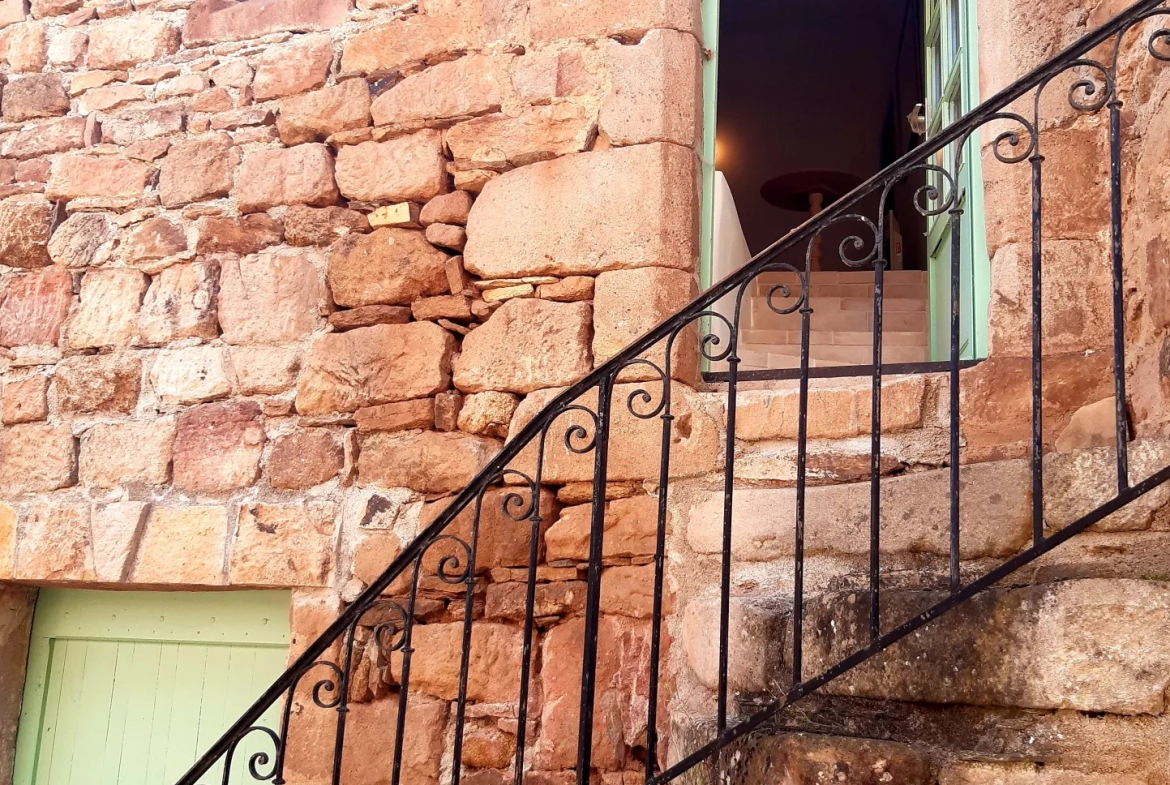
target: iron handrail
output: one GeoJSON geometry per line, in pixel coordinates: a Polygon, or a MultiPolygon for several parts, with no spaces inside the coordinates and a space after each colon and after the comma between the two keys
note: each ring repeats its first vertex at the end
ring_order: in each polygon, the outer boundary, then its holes
{"type": "MultiPolygon", "coordinates": [[[[1119,98],[1116,84],[1117,56],[1124,35],[1145,19],[1170,13],[1161,0],[1142,0],[1020,79],[784,237],[557,396],[526,424],[451,502],[299,656],[178,782],[193,785],[222,759],[229,764],[242,738],[260,730],[277,741],[274,771],[262,778],[256,768],[272,761],[264,754],[248,762],[253,777],[280,784],[293,694],[302,678],[334,644],[346,639],[343,667],[325,661],[337,679],[337,703],[318,702],[319,706],[344,708],[355,627],[396,580],[414,570],[409,612],[403,611],[403,630],[393,630],[394,650],[404,653],[403,681],[408,672],[413,605],[423,554],[442,537],[460,513],[475,507],[471,544],[461,542],[467,558],[447,565],[461,571],[452,582],[473,583],[479,507],[487,490],[516,471],[508,467],[527,447],[538,444],[536,480],[520,475],[533,495],[520,518],[533,519],[531,575],[535,574],[540,491],[546,438],[553,423],[568,411],[585,411],[594,422],[594,442],[573,452],[595,452],[594,496],[586,609],[587,644],[583,656],[578,771],[579,785],[588,782],[592,723],[593,668],[595,664],[607,451],[612,392],[621,372],[635,364],[649,365],[663,381],[662,400],[649,416],[663,415],[662,479],[669,481],[671,349],[681,331],[705,317],[720,320],[730,328],[728,346],[716,356],[709,352],[722,341],[711,333],[702,340],[703,355],[730,363],[729,401],[735,401],[739,305],[748,285],[764,272],[782,270],[797,274],[802,286],[796,305],[777,313],[801,313],[803,326],[797,540],[797,608],[801,608],[804,474],[809,367],[808,350],[809,317],[807,252],[803,272],[781,258],[812,243],[827,227],[858,218],[874,232],[873,246],[866,258],[847,262],[875,269],[875,300],[871,473],[873,491],[871,555],[872,644],[810,681],[801,680],[799,645],[794,653],[795,687],[782,699],[728,728],[726,667],[720,675],[717,737],[664,771],[654,771],[655,705],[652,694],[647,783],[666,783],[750,731],[792,701],[813,690],[1106,516],[1170,478],[1170,467],[1130,488],[1125,461],[1124,339],[1120,321],[1119,98]],[[965,588],[958,584],[958,330],[957,264],[952,264],[951,362],[952,594],[946,601],[884,635],[879,632],[878,496],[881,448],[881,336],[884,215],[875,224],[854,211],[865,198],[881,192],[883,205],[893,187],[915,172],[934,173],[943,185],[925,185],[916,196],[935,203],[929,215],[951,214],[956,245],[961,214],[955,181],[945,169],[925,163],[949,146],[959,150],[985,125],[1002,120],[1018,127],[1000,134],[991,145],[995,157],[1008,164],[1029,160],[1037,173],[1043,160],[1040,150],[1039,94],[1054,78],[1072,68],[1102,69],[1105,93],[1091,80],[1082,77],[1069,93],[1074,109],[1111,110],[1113,136],[1115,363],[1118,368],[1118,495],[1112,502],[1049,538],[1038,527],[1033,547],[965,588]],[[287,696],[281,735],[255,725],[266,711],[287,696]],[[1006,109],[1035,89],[1038,95],[1032,120],[1006,109]],[[1095,48],[1112,40],[1116,46],[1110,67],[1085,58],[1095,48]],[[711,308],[729,295],[738,295],[735,323],[711,308]],[[642,358],[649,350],[666,341],[666,371],[642,358]],[[574,403],[595,388],[599,393],[596,413],[574,403]],[[591,630],[594,636],[592,654],[587,641],[591,630]],[[1015,151],[1004,155],[1002,144],[1015,151]]],[[[726,665],[734,420],[734,403],[728,411],[721,645],[721,665],[726,665]]],[[[1039,400],[1041,374],[1039,246],[1034,246],[1034,402],[1039,400]]],[[[653,654],[658,655],[666,484],[659,491],[660,515],[656,575],[653,654]]],[[[530,650],[534,577],[530,577],[521,706],[525,705],[530,650]]],[[[1162,61],[1170,58],[1156,46],[1170,42],[1170,30],[1161,29],[1150,38],[1149,52],[1162,61]]],[[[339,782],[345,713],[339,713],[333,782],[339,782]]],[[[1042,453],[1039,405],[1034,407],[1033,466],[1042,453]]],[[[400,764],[405,700],[400,700],[395,760],[395,784],[400,764]]],[[[471,616],[469,587],[464,650],[464,683],[471,616]]],[[[1039,184],[1034,190],[1034,232],[1039,238],[1039,184]]],[[[519,722],[518,764],[523,760],[524,722],[519,722]]],[[[584,429],[575,425],[565,437],[589,438],[584,429]]],[[[855,251],[866,245],[853,235],[855,251]]],[[[224,783],[228,781],[231,765],[224,765],[224,783]]],[[[1042,508],[1033,521],[1042,528],[1042,508]]],[[[523,769],[518,766],[515,780],[522,783],[523,769]]],[[[799,641],[799,609],[794,618],[799,641]]],[[[453,780],[458,783],[458,753],[453,780]]],[[[465,695],[461,689],[459,723],[465,695]]]]}

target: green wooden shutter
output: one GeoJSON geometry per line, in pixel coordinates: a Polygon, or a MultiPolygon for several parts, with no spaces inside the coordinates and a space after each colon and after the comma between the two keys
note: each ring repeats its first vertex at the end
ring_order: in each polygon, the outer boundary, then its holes
{"type": "MultiPolygon", "coordinates": [[[[153,593],[42,589],[34,619],[23,708],[18,733],[14,785],[159,785],[176,780],[285,667],[288,643],[290,595],[286,592],[153,593]]],[[[272,743],[256,733],[241,745],[233,764],[233,781],[251,781],[244,772],[252,752],[272,752],[272,743]]],[[[206,783],[219,783],[223,770],[214,770],[205,777],[206,783]]],[[[273,709],[264,724],[276,730],[279,718],[273,709]]]]}

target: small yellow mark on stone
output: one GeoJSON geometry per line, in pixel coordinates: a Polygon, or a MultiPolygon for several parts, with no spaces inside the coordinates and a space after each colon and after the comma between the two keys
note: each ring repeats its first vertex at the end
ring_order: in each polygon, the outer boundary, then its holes
{"type": "Polygon", "coordinates": [[[372,227],[420,228],[419,217],[420,208],[418,204],[411,202],[405,202],[381,207],[369,214],[368,219],[372,227]]]}

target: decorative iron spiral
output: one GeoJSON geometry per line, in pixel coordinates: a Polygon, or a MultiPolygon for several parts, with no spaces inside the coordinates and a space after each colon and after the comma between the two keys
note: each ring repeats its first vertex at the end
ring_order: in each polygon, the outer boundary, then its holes
{"type": "Polygon", "coordinates": [[[389,608],[393,613],[394,618],[377,624],[372,628],[372,638],[378,650],[383,656],[388,657],[393,652],[401,650],[405,642],[405,634],[410,621],[408,612],[398,602],[391,600],[381,600],[378,604],[379,609],[389,608]]]}
{"type": "Polygon", "coordinates": [[[590,436],[589,431],[583,426],[579,424],[574,424],[567,428],[563,440],[566,449],[575,454],[587,454],[595,448],[596,434],[599,424],[598,415],[587,407],[577,404],[571,404],[566,406],[554,417],[547,423],[541,437],[540,444],[542,448],[549,429],[554,421],[566,412],[579,411],[586,413],[592,419],[594,430],[594,435],[590,436]]]}
{"type": "Polygon", "coordinates": [[[627,410],[636,418],[646,420],[656,417],[661,413],[666,404],[667,398],[665,388],[669,383],[667,372],[655,363],[649,360],[641,358],[636,358],[624,364],[618,371],[638,365],[643,365],[652,369],[658,377],[663,387],[663,391],[659,396],[658,403],[649,411],[639,411],[636,400],[646,405],[653,404],[655,398],[648,390],[643,387],[633,390],[626,399],[627,410]]]}
{"type": "Polygon", "coordinates": [[[252,726],[236,738],[228,750],[224,758],[223,785],[228,785],[231,774],[231,769],[235,753],[242,741],[251,734],[258,732],[266,736],[273,744],[273,755],[266,751],[258,751],[249,757],[247,766],[248,772],[252,779],[258,781],[266,781],[274,779],[276,775],[276,759],[281,749],[281,738],[275,731],[263,726],[252,726]],[[261,772],[261,767],[271,766],[270,770],[266,773],[261,772]]]}
{"type": "Polygon", "coordinates": [[[841,261],[848,267],[859,268],[874,263],[878,256],[881,246],[881,236],[878,228],[874,222],[865,216],[857,213],[850,213],[835,216],[820,226],[810,239],[806,251],[806,264],[811,270],[812,252],[817,239],[831,226],[848,221],[855,221],[860,223],[871,232],[873,241],[868,253],[860,258],[851,257],[846,249],[849,245],[856,251],[861,251],[866,248],[867,242],[859,235],[849,235],[841,241],[838,250],[841,261]]]}
{"type": "Polygon", "coordinates": [[[527,502],[521,493],[511,491],[505,494],[501,500],[501,512],[512,521],[519,522],[524,521],[536,513],[539,502],[539,492],[535,482],[525,474],[519,471],[511,469],[504,469],[496,478],[500,481],[507,481],[510,476],[519,479],[521,484],[527,486],[529,494],[527,502]]]}
{"type": "Polygon", "coordinates": [[[441,557],[436,568],[436,576],[441,581],[449,585],[454,585],[465,582],[470,578],[472,566],[472,549],[465,541],[458,537],[448,534],[440,534],[435,537],[424,549],[418,558],[422,559],[428,551],[438,543],[444,541],[451,541],[457,544],[462,551],[462,558],[458,552],[445,555],[441,557]]]}

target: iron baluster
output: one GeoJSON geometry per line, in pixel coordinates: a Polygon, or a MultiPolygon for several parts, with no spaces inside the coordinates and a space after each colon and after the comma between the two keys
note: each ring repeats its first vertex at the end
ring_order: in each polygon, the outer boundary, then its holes
{"type": "MultiPolygon", "coordinates": [[[[464,612],[462,644],[456,710],[453,749],[453,760],[451,781],[452,785],[459,785],[462,766],[462,753],[467,693],[467,686],[472,644],[472,629],[474,610],[474,602],[476,554],[483,498],[486,488],[477,498],[474,510],[464,578],[465,584],[464,612]]],[[[508,497],[502,499],[505,504],[508,497]]]]}
{"type": "Polygon", "coordinates": [[[346,724],[348,713],[349,683],[352,666],[352,655],[357,622],[356,618],[350,627],[346,640],[342,672],[339,681],[339,691],[337,709],[337,718],[331,782],[335,785],[340,785],[341,779],[346,724]]]}
{"type": "MultiPolygon", "coordinates": [[[[960,311],[961,281],[961,224],[962,214],[961,201],[956,192],[950,215],[951,226],[950,283],[950,354],[949,385],[949,443],[950,465],[949,470],[950,498],[949,543],[950,589],[953,594],[960,589],[960,508],[961,500],[959,411],[960,401],[960,351],[961,326],[960,311]]],[[[961,164],[961,151],[955,169],[959,171],[961,164]]]]}
{"type": "Polygon", "coordinates": [[[1121,157],[1121,103],[1115,85],[1112,90],[1113,96],[1108,105],[1110,118],[1110,177],[1112,292],[1114,357],[1117,482],[1119,494],[1129,488],[1128,465],[1128,422],[1125,365],[1125,317],[1121,188],[1122,184],[1121,157]]]}
{"type": "Polygon", "coordinates": [[[423,557],[427,549],[434,544],[433,538],[415,558],[402,639],[397,712],[394,740],[394,753],[391,776],[391,785],[399,785],[401,779],[402,759],[409,687],[411,661],[414,651],[412,645],[413,622],[416,609],[417,594],[423,557]]]}
{"type": "Polygon", "coordinates": [[[804,579],[805,513],[806,500],[809,382],[808,370],[810,363],[811,320],[813,311],[810,305],[810,268],[806,266],[805,277],[802,281],[801,332],[800,378],[798,396],[798,427],[796,477],[796,507],[794,561],[794,594],[792,614],[793,622],[793,650],[792,679],[794,684],[800,683],[802,678],[804,579]]]}
{"type": "MultiPolygon", "coordinates": [[[[1043,422],[1042,337],[1042,166],[1044,159],[1039,150],[1038,138],[1035,151],[1030,160],[1032,172],[1032,256],[1031,263],[1032,309],[1032,432],[1031,455],[1033,543],[1038,546],[1044,539],[1043,500],[1043,422]]],[[[1040,126],[1037,117],[1036,130],[1040,126]]]]}
{"type": "Polygon", "coordinates": [[[730,339],[730,353],[727,359],[729,370],[726,417],[727,433],[725,442],[722,541],[720,576],[720,613],[716,728],[720,733],[726,728],[727,718],[730,595],[734,488],[734,471],[736,420],[737,373],[740,360],[737,354],[737,340],[740,321],[740,311],[737,305],[735,322],[732,327],[730,339]]]}
{"type": "Polygon", "coordinates": [[[280,737],[280,742],[278,746],[274,772],[273,785],[284,785],[285,781],[283,777],[292,707],[296,684],[289,687],[282,714],[280,737]]]}
{"type": "Polygon", "coordinates": [[[597,425],[594,442],[595,456],[587,586],[582,664],[577,767],[577,785],[589,785],[592,754],[592,731],[596,681],[601,571],[603,557],[609,432],[611,427],[612,393],[616,371],[603,376],[598,385],[597,425]]]}
{"type": "Polygon", "coordinates": [[[875,275],[873,341],[873,371],[871,397],[870,516],[869,577],[870,607],[870,626],[871,640],[876,640],[880,635],[880,557],[881,523],[880,488],[881,468],[881,413],[882,391],[882,332],[885,258],[880,248],[884,233],[879,233],[877,240],[878,257],[874,267],[875,275]]]}
{"type": "Polygon", "coordinates": [[[654,564],[654,583],[651,628],[650,668],[647,703],[647,736],[645,770],[645,779],[650,780],[655,772],[658,750],[657,713],[661,649],[662,599],[664,583],[667,509],[670,463],[670,444],[673,421],[670,378],[672,344],[668,342],[665,356],[666,378],[663,394],[662,431],[654,564]]]}

